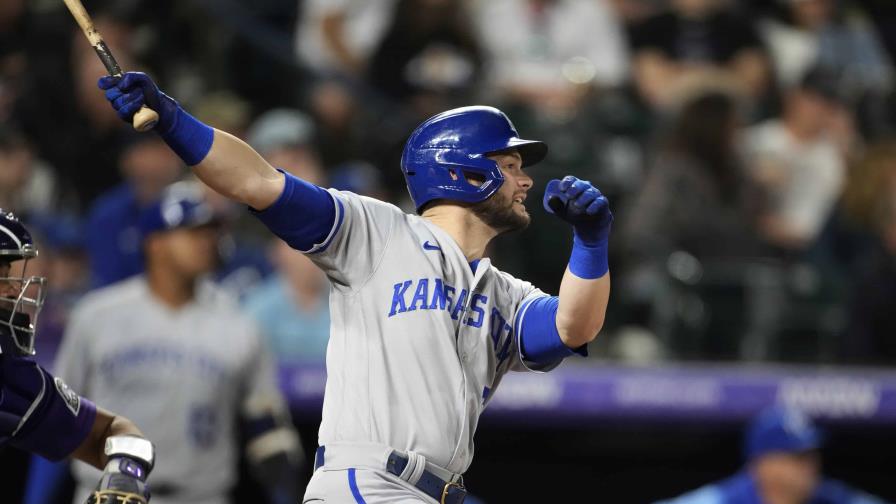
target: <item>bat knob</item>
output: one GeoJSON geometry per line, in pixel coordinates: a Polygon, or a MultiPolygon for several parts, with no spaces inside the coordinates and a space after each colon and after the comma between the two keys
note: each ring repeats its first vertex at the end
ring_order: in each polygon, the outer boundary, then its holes
{"type": "Polygon", "coordinates": [[[557,196],[552,196],[548,201],[548,205],[550,208],[556,215],[561,216],[565,215],[566,211],[566,202],[561,198],[557,196]]]}
{"type": "Polygon", "coordinates": [[[158,123],[159,117],[158,113],[144,105],[133,117],[133,125],[134,129],[140,132],[144,132],[150,130],[158,123]]]}

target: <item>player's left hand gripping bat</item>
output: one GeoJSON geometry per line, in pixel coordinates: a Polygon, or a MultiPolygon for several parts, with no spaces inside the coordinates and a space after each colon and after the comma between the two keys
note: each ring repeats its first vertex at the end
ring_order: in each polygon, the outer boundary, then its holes
{"type": "MultiPolygon", "coordinates": [[[[66,5],[94,49],[110,75],[119,77],[123,74],[121,69],[111,52],[94,26],[92,20],[80,0],[64,0],[66,5]]],[[[160,118],[156,112],[144,105],[133,117],[133,127],[138,131],[146,131],[153,128],[160,118]]]]}

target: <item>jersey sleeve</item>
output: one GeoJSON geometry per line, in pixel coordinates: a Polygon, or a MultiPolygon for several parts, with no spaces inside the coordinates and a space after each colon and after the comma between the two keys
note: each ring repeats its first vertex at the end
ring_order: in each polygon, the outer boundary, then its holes
{"type": "Polygon", "coordinates": [[[404,215],[397,207],[377,200],[352,193],[333,189],[325,190],[312,186],[286,173],[286,185],[280,197],[271,207],[255,214],[268,228],[292,247],[305,254],[323,270],[338,288],[352,288],[361,284],[372,274],[383,255],[390,234],[395,224],[404,215]]]}
{"type": "Polygon", "coordinates": [[[584,347],[579,349],[564,351],[560,357],[561,352],[553,352],[556,357],[544,362],[528,359],[523,351],[522,338],[533,337],[539,338],[543,347],[543,341],[552,337],[558,340],[556,344],[563,345],[559,340],[559,336],[553,334],[541,335],[526,335],[526,331],[537,331],[555,327],[555,320],[550,310],[539,310],[539,305],[550,306],[553,299],[550,295],[528,282],[517,279],[503,272],[504,280],[509,284],[508,290],[514,295],[514,311],[512,317],[512,347],[513,355],[510,361],[509,371],[524,371],[547,372],[555,368],[567,357],[575,354],[587,356],[587,351],[584,347]]]}
{"type": "Polygon", "coordinates": [[[383,258],[391,234],[397,223],[404,215],[397,207],[372,198],[357,195],[350,192],[330,189],[330,192],[343,210],[341,219],[333,230],[332,239],[326,248],[308,256],[338,284],[353,287],[358,286],[371,276],[383,258]]]}
{"type": "Polygon", "coordinates": [[[79,396],[60,379],[53,376],[36,363],[28,359],[2,358],[0,364],[2,375],[2,397],[0,401],[0,435],[9,439],[13,446],[55,461],[65,458],[81,445],[91,431],[96,415],[96,408],[93,403],[79,396]]]}

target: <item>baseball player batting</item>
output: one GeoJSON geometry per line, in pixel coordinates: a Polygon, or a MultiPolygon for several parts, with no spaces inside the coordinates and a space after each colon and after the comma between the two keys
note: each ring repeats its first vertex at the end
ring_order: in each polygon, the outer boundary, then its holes
{"type": "Polygon", "coordinates": [[[86,501],[92,504],[112,503],[130,504],[145,503],[150,499],[145,481],[154,464],[154,447],[130,420],[99,408],[73,391],[61,380],[53,376],[30,358],[34,355],[34,335],[38,316],[44,301],[45,277],[26,276],[28,260],[38,256],[31,235],[13,214],[0,210],[0,445],[8,444],[52,460],[59,460],[71,456],[105,471],[96,489],[86,501]]]}
{"type": "Polygon", "coordinates": [[[429,118],[410,135],[400,162],[417,214],[407,214],[391,204],[347,192],[322,189],[272,167],[243,141],[195,120],[142,73],[126,73],[121,77],[102,77],[98,83],[121,118],[129,122],[143,104],[160,113],[156,130],[207,186],[248,206],[272,232],[314,261],[331,279],[331,331],[327,354],[327,380],[314,474],[305,493],[304,503],[462,503],[465,496],[462,475],[471,463],[477,422],[507,370],[548,371],[572,354],[586,355],[585,345],[594,339],[603,324],[610,288],[607,260],[607,245],[612,219],[607,200],[591,183],[571,177],[549,182],[544,195],[545,209],[572,225],[575,243],[557,298],[497,269],[483,255],[490,240],[501,233],[525,227],[531,219],[524,204],[533,182],[524,169],[544,159],[548,148],[542,142],[521,139],[508,118],[495,108],[479,106],[454,109],[429,118]]]}

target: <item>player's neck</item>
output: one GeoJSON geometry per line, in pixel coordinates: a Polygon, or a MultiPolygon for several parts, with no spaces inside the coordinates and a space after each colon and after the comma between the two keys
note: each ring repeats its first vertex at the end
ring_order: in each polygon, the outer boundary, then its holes
{"type": "Polygon", "coordinates": [[[483,257],[488,244],[499,233],[486,224],[467,208],[459,205],[444,204],[429,208],[421,216],[440,228],[452,237],[466,257],[467,261],[472,261],[483,257]]]}
{"type": "Polygon", "coordinates": [[[162,270],[155,268],[148,268],[146,276],[150,291],[157,300],[172,309],[178,309],[188,304],[193,300],[195,293],[195,279],[185,278],[182,276],[173,274],[169,271],[162,270]]]}

